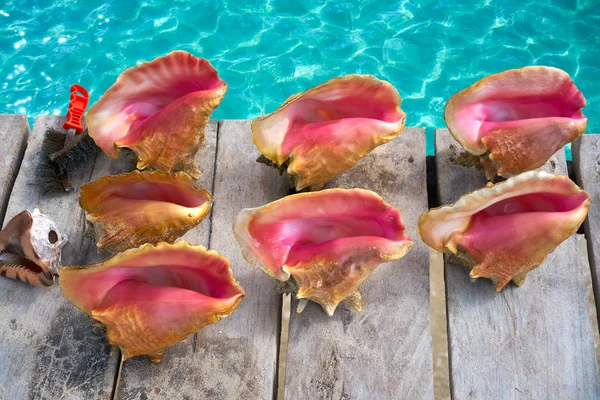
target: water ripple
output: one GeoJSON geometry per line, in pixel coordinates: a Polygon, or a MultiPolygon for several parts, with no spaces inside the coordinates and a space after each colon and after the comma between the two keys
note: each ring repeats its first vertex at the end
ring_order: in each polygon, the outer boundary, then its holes
{"type": "Polygon", "coordinates": [[[488,74],[526,65],[541,64],[559,67],[570,73],[587,98],[588,131],[600,132],[600,32],[600,14],[597,0],[491,0],[468,2],[352,0],[343,2],[331,0],[216,0],[208,2],[176,0],[91,0],[84,2],[37,0],[4,0],[0,10],[0,113],[25,113],[32,118],[40,114],[60,114],[66,111],[70,84],[77,82],[88,88],[94,103],[124,69],[164,54],[174,49],[183,49],[210,60],[229,85],[229,91],[214,116],[218,118],[254,118],[260,114],[272,111],[289,96],[336,76],[351,73],[370,73],[391,82],[401,93],[409,124],[428,128],[444,126],[443,107],[449,96],[488,74]]]}

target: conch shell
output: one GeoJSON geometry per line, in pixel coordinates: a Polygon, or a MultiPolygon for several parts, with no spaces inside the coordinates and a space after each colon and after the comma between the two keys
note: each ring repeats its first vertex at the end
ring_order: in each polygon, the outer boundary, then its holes
{"type": "Polygon", "coordinates": [[[65,297],[81,310],[106,326],[108,340],[121,348],[123,360],[139,355],[147,355],[154,361],[159,362],[165,348],[210,324],[220,320],[232,313],[242,301],[244,290],[233,278],[227,259],[213,251],[181,241],[174,244],[161,243],[156,246],[147,244],[137,249],[118,254],[103,262],[81,267],[65,267],[61,272],[59,284],[65,297]]]}
{"type": "Polygon", "coordinates": [[[95,142],[109,157],[118,158],[119,148],[126,147],[134,151],[138,157],[137,169],[144,169],[148,167],[165,172],[186,171],[196,179],[200,176],[200,172],[194,162],[194,157],[201,145],[204,138],[204,129],[212,112],[219,104],[227,90],[227,84],[217,76],[217,72],[209,62],[183,51],[174,51],[168,55],[129,69],[122,73],[115,84],[108,89],[100,100],[91,107],[86,118],[89,134],[95,142]]]}
{"type": "Polygon", "coordinates": [[[472,278],[484,278],[491,279],[499,292],[511,279],[519,286],[523,284],[527,273],[540,265],[548,254],[577,230],[586,217],[590,201],[588,194],[566,177],[553,175],[543,172],[531,171],[462,196],[455,204],[434,209],[421,215],[418,223],[419,233],[424,242],[439,252],[451,251],[461,261],[471,268],[470,274],[472,278]]]}
{"type": "Polygon", "coordinates": [[[97,247],[107,249],[113,252],[121,251],[147,243],[172,242],[183,235],[190,229],[200,223],[212,206],[212,197],[207,191],[196,187],[193,180],[186,173],[168,174],[161,172],[144,172],[135,171],[114,176],[105,176],[80,187],[80,206],[88,212],[87,220],[93,223],[95,232],[98,238],[97,247]]]}
{"type": "Polygon", "coordinates": [[[582,135],[587,125],[587,120],[580,109],[586,106],[586,101],[567,73],[559,69],[542,66],[532,66],[507,71],[486,77],[450,98],[445,107],[445,120],[448,128],[457,141],[470,153],[479,157],[489,180],[496,175],[507,177],[540,167],[557,151],[565,145],[582,135]]]}
{"type": "Polygon", "coordinates": [[[21,212],[12,219],[8,223],[0,232],[0,276],[23,281],[37,287],[50,286],[54,285],[54,276],[58,274],[61,267],[61,250],[67,240],[67,236],[60,232],[57,225],[36,208],[32,213],[26,210],[21,212]]]}
{"type": "MultiPolygon", "coordinates": [[[[380,196],[371,191],[360,189],[330,189],[322,191],[292,195],[258,208],[242,210],[235,219],[233,229],[246,261],[273,277],[285,282],[292,276],[298,288],[296,298],[311,300],[320,304],[324,311],[331,316],[340,302],[346,300],[359,312],[362,306],[359,288],[380,263],[402,258],[411,247],[412,241],[404,232],[404,226],[400,212],[384,202],[380,196]]],[[[300,303],[299,313],[305,305],[306,301],[300,303]]]]}
{"type": "Polygon", "coordinates": [[[282,170],[286,170],[298,191],[308,187],[312,190],[318,190],[329,180],[352,167],[373,149],[391,140],[400,134],[404,127],[406,115],[399,107],[401,100],[398,92],[391,84],[369,75],[350,75],[330,80],[301,94],[289,97],[284,104],[271,114],[260,117],[252,123],[253,141],[265,158],[282,170]]]}

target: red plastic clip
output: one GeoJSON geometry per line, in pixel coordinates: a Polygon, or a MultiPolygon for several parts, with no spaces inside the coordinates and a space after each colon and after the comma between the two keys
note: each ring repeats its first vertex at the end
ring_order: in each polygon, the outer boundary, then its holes
{"type": "Polygon", "coordinates": [[[84,129],[81,123],[82,118],[88,105],[89,95],[86,89],[79,85],[76,84],[72,85],[70,90],[71,94],[69,107],[67,115],[67,121],[63,125],[63,129],[74,129],[77,134],[80,134],[84,129]],[[77,95],[78,91],[81,95],[77,95]]]}

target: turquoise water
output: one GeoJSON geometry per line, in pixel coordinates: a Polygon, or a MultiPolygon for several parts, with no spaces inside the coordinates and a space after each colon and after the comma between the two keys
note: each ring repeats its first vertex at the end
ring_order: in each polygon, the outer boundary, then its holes
{"type": "Polygon", "coordinates": [[[272,111],[289,96],[333,77],[351,73],[368,73],[391,82],[401,94],[408,125],[426,128],[429,136],[435,127],[444,127],[443,108],[449,96],[488,74],[512,68],[536,64],[555,66],[567,71],[587,98],[588,132],[600,133],[600,0],[420,1],[340,1],[222,0],[202,1],[150,0],[142,1],[50,0],[4,0],[0,5],[0,113],[26,113],[31,119],[40,114],[65,114],[70,85],[77,82],[89,89],[93,102],[110,86],[124,69],[179,48],[210,60],[230,87],[229,91],[213,116],[217,118],[252,118],[272,111]]]}

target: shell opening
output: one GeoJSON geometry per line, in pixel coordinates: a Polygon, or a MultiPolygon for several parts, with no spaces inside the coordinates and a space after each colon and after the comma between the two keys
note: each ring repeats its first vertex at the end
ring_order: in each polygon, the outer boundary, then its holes
{"type": "Polygon", "coordinates": [[[495,203],[476,213],[474,217],[493,217],[511,214],[522,213],[551,212],[567,212],[575,209],[588,199],[588,197],[585,192],[581,192],[567,195],[554,192],[539,192],[535,193],[531,193],[505,199],[495,203]]]}
{"type": "Polygon", "coordinates": [[[303,112],[295,115],[294,121],[310,123],[335,120],[349,118],[361,118],[376,119],[388,122],[396,122],[398,113],[395,103],[390,102],[389,107],[384,107],[380,104],[373,102],[366,103],[363,98],[359,96],[348,96],[334,100],[324,100],[307,98],[299,100],[290,106],[293,112],[297,109],[303,112]]]}
{"type": "Polygon", "coordinates": [[[50,230],[48,234],[48,240],[51,244],[55,244],[58,240],[59,239],[58,236],[57,232],[53,230],[50,230]]]}
{"type": "Polygon", "coordinates": [[[393,240],[399,239],[396,230],[390,225],[376,217],[360,216],[349,220],[347,216],[340,216],[331,218],[300,219],[290,220],[283,223],[278,227],[280,235],[285,238],[282,243],[291,245],[286,262],[287,263],[295,261],[299,258],[304,259],[317,256],[324,244],[347,238],[368,237],[378,237],[393,240]]]}
{"type": "MultiPolygon", "coordinates": [[[[445,109],[445,119],[449,129],[458,141],[471,153],[479,155],[492,148],[496,148],[500,144],[482,143],[481,139],[489,135],[496,136],[506,147],[514,147],[516,143],[526,140],[537,140],[536,132],[541,132],[547,142],[542,148],[552,145],[551,154],[564,144],[575,139],[580,129],[585,129],[586,119],[581,110],[586,104],[585,98],[565,71],[549,67],[535,66],[514,70],[510,70],[484,78],[468,88],[454,95],[448,102],[445,109]]],[[[536,165],[524,170],[534,169],[540,165],[536,165]]]]}
{"type": "Polygon", "coordinates": [[[322,133],[330,135],[343,134],[347,132],[339,132],[335,129],[325,129],[333,122],[344,119],[355,121],[355,125],[367,120],[376,120],[386,123],[396,123],[404,118],[404,114],[397,106],[397,99],[392,97],[379,101],[372,101],[366,102],[362,90],[334,99],[325,99],[304,98],[290,104],[286,113],[291,116],[288,128],[288,132],[282,144],[282,153],[289,154],[297,146],[310,139],[306,129],[323,128],[322,133]]]}
{"type": "Polygon", "coordinates": [[[191,255],[183,257],[176,255],[156,255],[148,254],[130,259],[123,257],[118,265],[92,272],[87,277],[82,274],[79,280],[79,295],[84,309],[90,309],[103,308],[112,304],[136,303],[142,299],[146,301],[155,300],[151,292],[167,301],[170,294],[175,293],[180,296],[204,302],[207,298],[218,299],[226,299],[240,294],[240,287],[232,284],[228,263],[222,257],[207,257],[195,258],[191,255]],[[177,289],[176,293],[170,289],[177,289]]]}
{"type": "Polygon", "coordinates": [[[490,99],[464,108],[459,114],[470,115],[475,115],[476,119],[480,120],[482,124],[479,130],[479,138],[483,137],[491,131],[505,127],[509,127],[517,121],[530,119],[555,118],[585,119],[580,104],[575,104],[561,96],[545,96],[547,97],[499,99],[490,99]]]}
{"type": "MultiPolygon", "coordinates": [[[[526,259],[528,241],[534,242],[538,236],[550,238],[558,233],[554,232],[560,229],[562,218],[574,213],[586,203],[589,198],[585,192],[566,194],[542,192],[537,192],[513,197],[494,203],[473,215],[468,230],[455,239],[457,245],[464,247],[475,260],[481,262],[485,256],[501,250],[506,253],[521,259],[526,259]]],[[[545,244],[537,246],[538,250],[553,241],[546,239],[545,244]]]]}
{"type": "MultiPolygon", "coordinates": [[[[214,299],[224,299],[240,294],[229,282],[216,280],[206,271],[192,267],[177,265],[170,265],[166,266],[153,266],[142,268],[115,268],[106,272],[102,279],[118,282],[108,290],[103,298],[99,303],[98,307],[103,308],[113,305],[139,301],[140,298],[146,298],[145,294],[154,294],[167,300],[174,295],[185,295],[179,290],[175,292],[171,289],[184,289],[214,299]],[[157,291],[161,287],[166,290],[157,291]]],[[[202,267],[209,269],[215,266],[210,265],[202,267]]]]}
{"type": "Polygon", "coordinates": [[[166,202],[176,204],[183,207],[192,208],[198,207],[205,203],[209,200],[205,192],[197,191],[192,191],[187,188],[180,187],[176,184],[168,182],[156,182],[137,182],[120,184],[116,187],[111,188],[111,196],[115,196],[127,199],[166,202]]]}

